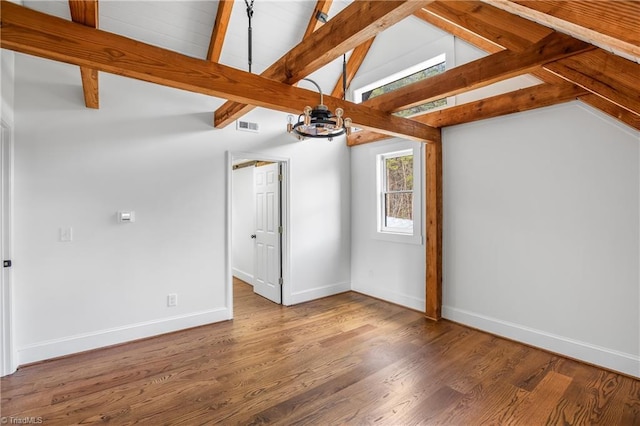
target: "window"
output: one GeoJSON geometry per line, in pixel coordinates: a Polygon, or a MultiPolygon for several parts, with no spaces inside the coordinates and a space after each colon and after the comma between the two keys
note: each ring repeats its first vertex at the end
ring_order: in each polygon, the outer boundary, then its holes
{"type": "Polygon", "coordinates": [[[380,179],[380,203],[381,231],[413,234],[413,181],[414,177],[413,168],[413,150],[407,150],[393,153],[380,155],[381,168],[380,179]]]}
{"type": "MultiPolygon", "coordinates": [[[[354,91],[354,98],[355,102],[359,103],[375,97],[384,94],[444,72],[446,69],[446,57],[444,53],[435,57],[430,60],[363,87],[354,91]]],[[[393,114],[402,117],[408,117],[425,112],[429,110],[447,105],[447,98],[442,98],[396,112],[393,114]]]]}
{"type": "Polygon", "coordinates": [[[376,150],[377,178],[377,221],[376,238],[398,242],[422,244],[421,224],[422,220],[421,159],[422,148],[420,143],[407,141],[399,144],[394,144],[394,149],[388,146],[376,150]]]}

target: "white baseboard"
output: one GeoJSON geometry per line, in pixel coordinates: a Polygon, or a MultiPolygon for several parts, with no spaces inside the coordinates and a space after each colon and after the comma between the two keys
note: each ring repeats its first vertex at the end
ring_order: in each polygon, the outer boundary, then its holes
{"type": "Polygon", "coordinates": [[[176,331],[231,319],[229,308],[219,308],[189,314],[140,323],[104,330],[35,343],[18,349],[18,363],[21,365],[108,346],[176,331]]]}
{"type": "Polygon", "coordinates": [[[353,291],[383,300],[421,312],[425,312],[425,307],[426,303],[425,300],[412,296],[395,292],[389,289],[382,289],[378,288],[374,289],[370,288],[362,289],[355,285],[353,287],[353,291]]]}
{"type": "Polygon", "coordinates": [[[291,294],[291,300],[287,301],[283,301],[285,305],[293,305],[329,296],[349,291],[351,290],[351,284],[348,282],[343,282],[316,288],[294,293],[291,294]]]}
{"type": "Polygon", "coordinates": [[[253,275],[246,272],[238,269],[236,268],[232,268],[232,275],[237,278],[251,285],[253,285],[253,281],[254,279],[253,275]]]}
{"type": "Polygon", "coordinates": [[[575,359],[640,378],[640,356],[629,354],[561,336],[471,312],[447,306],[443,306],[442,312],[443,318],[497,335],[511,339],[575,359]]]}

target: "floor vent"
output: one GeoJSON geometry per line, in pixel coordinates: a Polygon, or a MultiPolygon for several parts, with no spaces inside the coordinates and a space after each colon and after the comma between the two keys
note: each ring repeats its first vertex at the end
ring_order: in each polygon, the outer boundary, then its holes
{"type": "Polygon", "coordinates": [[[257,123],[240,120],[236,120],[236,126],[237,130],[253,132],[258,133],[259,131],[259,124],[257,123]]]}

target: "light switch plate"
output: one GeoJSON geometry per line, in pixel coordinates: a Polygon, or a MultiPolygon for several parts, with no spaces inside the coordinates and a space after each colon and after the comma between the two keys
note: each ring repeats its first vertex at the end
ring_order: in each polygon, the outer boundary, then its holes
{"type": "Polygon", "coordinates": [[[72,242],[73,238],[73,228],[71,227],[63,227],[59,228],[59,241],[62,242],[72,242]]]}
{"type": "Polygon", "coordinates": [[[124,223],[134,223],[135,221],[135,211],[119,211],[117,214],[118,220],[119,222],[124,223]]]}

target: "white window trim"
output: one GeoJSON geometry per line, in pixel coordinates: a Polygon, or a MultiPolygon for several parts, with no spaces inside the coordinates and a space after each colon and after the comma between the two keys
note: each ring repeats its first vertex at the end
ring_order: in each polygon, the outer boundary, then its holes
{"type": "Polygon", "coordinates": [[[362,103],[362,94],[368,91],[385,85],[420,71],[431,67],[446,61],[446,54],[442,53],[428,60],[415,65],[369,84],[353,90],[354,103],[362,103]]]}
{"type": "Polygon", "coordinates": [[[375,162],[376,174],[375,194],[376,200],[375,221],[376,227],[373,233],[373,238],[386,241],[409,244],[415,244],[419,245],[423,244],[423,237],[422,233],[423,225],[423,208],[424,198],[422,181],[423,159],[423,145],[417,142],[407,141],[403,141],[385,145],[372,150],[373,158],[375,162]],[[384,229],[384,204],[382,199],[383,167],[383,158],[391,156],[398,153],[402,153],[412,151],[414,163],[413,212],[413,233],[401,232],[396,232],[384,229]]]}

